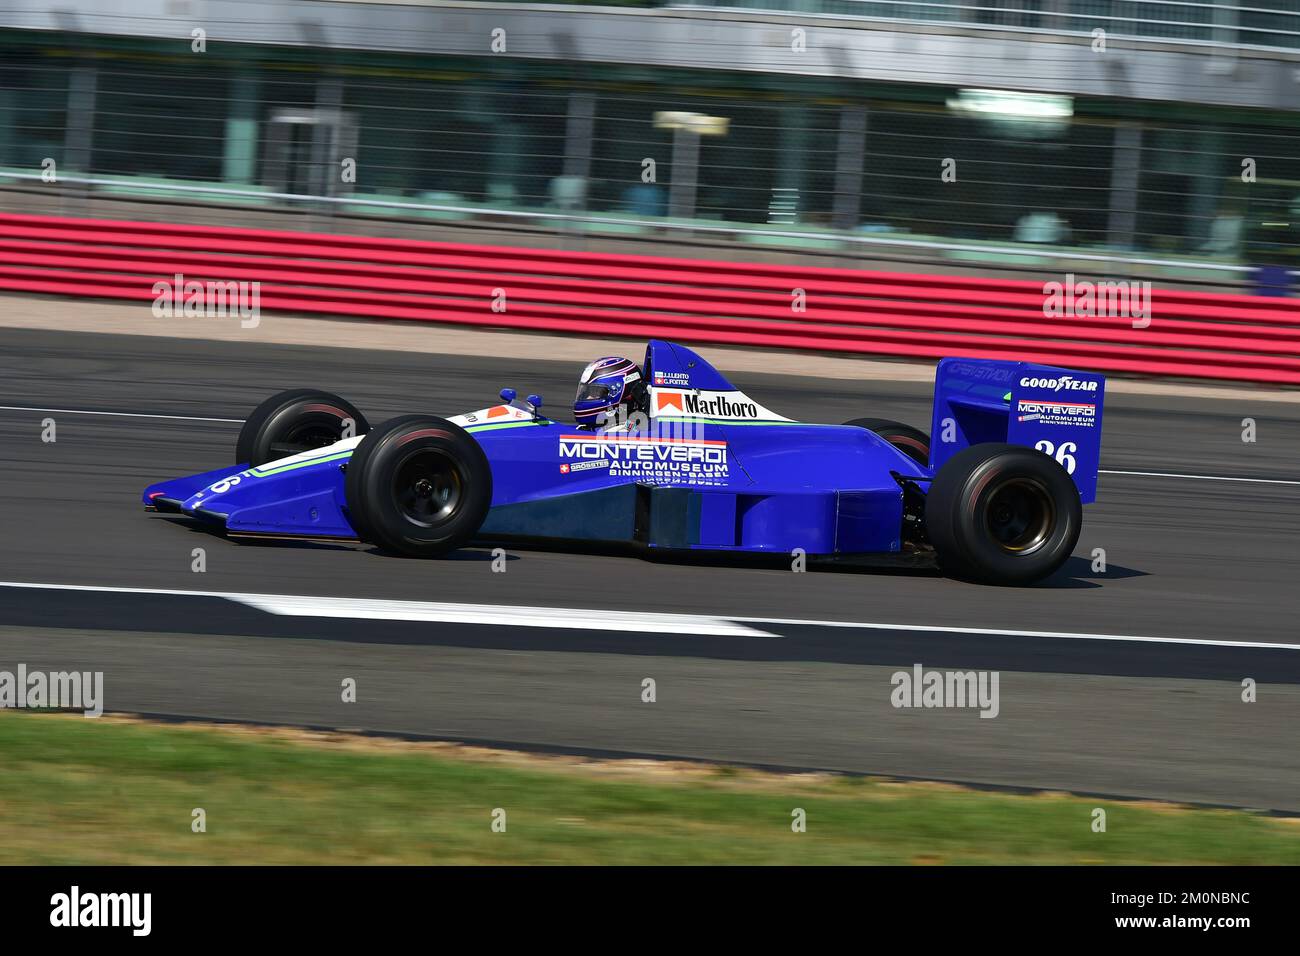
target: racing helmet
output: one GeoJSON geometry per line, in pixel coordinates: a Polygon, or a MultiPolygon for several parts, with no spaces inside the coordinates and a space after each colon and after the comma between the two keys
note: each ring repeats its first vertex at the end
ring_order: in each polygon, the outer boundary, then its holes
{"type": "Polygon", "coordinates": [[[591,427],[608,418],[623,404],[637,410],[642,402],[645,392],[645,386],[639,365],[623,357],[605,357],[596,360],[585,368],[580,378],[574,403],[574,412],[577,423],[581,426],[591,427]]]}

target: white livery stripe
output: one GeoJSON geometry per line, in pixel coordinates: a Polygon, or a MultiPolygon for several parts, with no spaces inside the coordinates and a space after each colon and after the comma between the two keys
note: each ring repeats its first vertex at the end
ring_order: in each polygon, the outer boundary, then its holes
{"type": "Polygon", "coordinates": [[[722,440],[704,439],[691,439],[675,437],[641,437],[633,435],[603,434],[564,434],[559,436],[561,441],[626,445],[692,445],[718,447],[725,447],[728,443],[722,440]]]}

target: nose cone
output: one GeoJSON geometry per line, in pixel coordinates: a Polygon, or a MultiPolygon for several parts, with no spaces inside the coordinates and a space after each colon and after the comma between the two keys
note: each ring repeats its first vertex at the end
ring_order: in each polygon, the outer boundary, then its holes
{"type": "MultiPolygon", "coordinates": [[[[141,495],[144,505],[164,509],[169,502],[178,506],[187,506],[190,501],[198,499],[198,496],[223,480],[241,474],[240,466],[228,466],[223,468],[195,475],[162,481],[149,485],[141,495]]],[[[210,500],[211,495],[205,495],[201,500],[210,500]]]]}

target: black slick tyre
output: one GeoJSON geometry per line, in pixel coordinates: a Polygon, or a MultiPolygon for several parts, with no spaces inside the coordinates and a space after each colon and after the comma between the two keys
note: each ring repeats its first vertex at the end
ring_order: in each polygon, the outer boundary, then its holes
{"type": "Polygon", "coordinates": [[[313,389],[295,389],[278,393],[265,400],[249,415],[241,428],[236,447],[236,463],[257,466],[316,448],[333,444],[344,438],[365,434],[370,429],[366,419],[355,406],[335,394],[313,389]]]}
{"type": "Polygon", "coordinates": [[[436,416],[412,415],[393,419],[371,430],[353,452],[345,470],[345,491],[349,519],[360,538],[392,553],[415,557],[435,557],[463,546],[478,532],[492,501],[492,476],[489,461],[477,441],[458,425],[436,416]]]}
{"type": "Polygon", "coordinates": [[[1062,465],[1036,449],[1001,443],[986,443],[964,448],[943,464],[931,484],[925,501],[925,528],[942,568],[951,575],[984,583],[1007,585],[1027,585],[1053,574],[1068,559],[1078,540],[1082,522],[1082,508],[1077,488],[1062,465]]]}

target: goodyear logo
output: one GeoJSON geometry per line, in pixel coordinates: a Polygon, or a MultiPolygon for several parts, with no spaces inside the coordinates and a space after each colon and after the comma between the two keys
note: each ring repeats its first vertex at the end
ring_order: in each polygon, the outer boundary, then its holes
{"type": "Polygon", "coordinates": [[[1048,389],[1055,391],[1069,390],[1096,391],[1099,383],[1096,381],[1082,380],[1069,375],[1062,375],[1054,378],[1038,377],[1025,377],[1020,380],[1020,387],[1048,389]]]}

